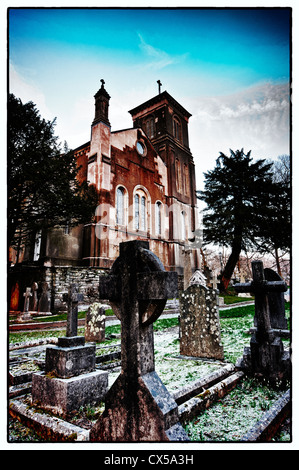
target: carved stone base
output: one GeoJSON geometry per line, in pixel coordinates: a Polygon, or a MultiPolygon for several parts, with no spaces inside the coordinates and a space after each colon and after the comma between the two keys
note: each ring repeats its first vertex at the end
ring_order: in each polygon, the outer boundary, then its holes
{"type": "Polygon", "coordinates": [[[289,351],[285,351],[280,337],[271,335],[271,329],[269,336],[261,341],[254,332],[250,342],[250,347],[245,347],[244,350],[243,357],[238,359],[236,366],[239,369],[243,370],[249,375],[268,380],[272,386],[279,386],[283,385],[290,379],[291,371],[291,363],[289,351]]]}
{"type": "Polygon", "coordinates": [[[157,441],[161,442],[166,441],[189,441],[188,436],[179,422],[178,411],[178,406],[160,379],[156,372],[151,372],[136,379],[135,387],[132,387],[132,380],[130,383],[130,391],[122,375],[120,375],[109,391],[105,403],[105,411],[96,424],[90,431],[90,441],[138,442],[157,441]]]}
{"type": "Polygon", "coordinates": [[[88,405],[97,406],[103,400],[106,394],[108,386],[108,373],[104,371],[95,371],[82,375],[65,379],[47,376],[44,372],[39,372],[32,374],[32,403],[44,409],[52,411],[54,413],[65,417],[74,410],[78,410],[82,406],[88,405]]]}

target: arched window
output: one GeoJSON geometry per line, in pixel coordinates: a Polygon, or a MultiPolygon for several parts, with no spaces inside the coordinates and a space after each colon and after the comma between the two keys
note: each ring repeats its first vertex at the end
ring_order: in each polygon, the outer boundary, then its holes
{"type": "Polygon", "coordinates": [[[141,196],[141,205],[140,222],[140,230],[145,231],[146,229],[146,200],[145,196],[141,196]]]}
{"type": "Polygon", "coordinates": [[[154,129],[155,131],[154,119],[155,118],[151,117],[146,121],[145,126],[145,131],[147,135],[150,139],[153,138],[154,138],[154,129]]]}
{"type": "Polygon", "coordinates": [[[174,117],[173,120],[173,134],[176,139],[181,140],[181,125],[179,119],[176,117],[174,117]]]}
{"type": "Polygon", "coordinates": [[[157,201],[155,205],[155,230],[157,235],[161,235],[162,233],[162,203],[159,201],[157,201]]]}
{"type": "Polygon", "coordinates": [[[147,231],[148,225],[149,224],[148,217],[148,202],[149,198],[145,191],[143,189],[139,188],[138,188],[135,193],[134,198],[134,226],[135,230],[147,231]]]}
{"type": "Polygon", "coordinates": [[[139,209],[140,202],[140,198],[138,194],[135,194],[135,219],[134,217],[135,223],[135,229],[138,230],[139,230],[140,222],[139,218],[140,208],[139,209]]]}
{"type": "Polygon", "coordinates": [[[120,186],[117,188],[116,197],[116,224],[119,225],[125,225],[125,188],[120,186]]]}

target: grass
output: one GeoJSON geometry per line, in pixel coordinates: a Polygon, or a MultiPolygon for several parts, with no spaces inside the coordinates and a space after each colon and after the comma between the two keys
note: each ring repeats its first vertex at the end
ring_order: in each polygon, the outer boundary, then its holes
{"type": "MultiPolygon", "coordinates": [[[[259,383],[259,382],[251,378],[245,378],[242,382],[237,385],[235,389],[208,409],[185,425],[185,429],[187,433],[192,441],[211,442],[238,442],[247,433],[249,429],[255,425],[265,412],[269,410],[274,402],[283,394],[259,383]]],[[[290,437],[287,433],[276,437],[272,440],[289,441],[290,437]]]]}
{"type": "MultiPolygon", "coordinates": [[[[67,313],[53,313],[55,314],[43,317],[34,317],[29,321],[32,322],[40,323],[47,322],[62,321],[66,321],[67,319],[67,313]]],[[[84,319],[86,316],[87,311],[82,311],[78,312],[78,319],[84,319]]],[[[114,314],[113,310],[111,309],[106,309],[105,313],[107,317],[108,316],[113,316],[114,314]]],[[[14,322],[16,320],[16,316],[14,315],[10,315],[9,320],[10,322],[14,322]]]]}
{"type": "Polygon", "coordinates": [[[224,298],[224,303],[225,305],[229,305],[241,302],[250,301],[251,301],[255,299],[252,297],[247,297],[245,298],[239,297],[236,295],[228,294],[230,295],[222,295],[222,294],[218,296],[224,298]]]}

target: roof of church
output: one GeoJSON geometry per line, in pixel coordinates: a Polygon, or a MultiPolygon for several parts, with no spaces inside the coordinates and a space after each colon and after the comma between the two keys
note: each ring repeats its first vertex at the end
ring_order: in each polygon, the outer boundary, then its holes
{"type": "Polygon", "coordinates": [[[155,104],[157,104],[161,101],[167,100],[170,104],[174,105],[180,112],[188,118],[192,116],[182,105],[180,105],[166,90],[147,101],[129,111],[129,112],[132,116],[145,109],[155,104]]]}

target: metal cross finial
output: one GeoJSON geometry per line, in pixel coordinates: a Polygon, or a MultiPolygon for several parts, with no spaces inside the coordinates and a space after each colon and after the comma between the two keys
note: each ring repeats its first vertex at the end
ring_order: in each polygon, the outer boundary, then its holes
{"type": "Polygon", "coordinates": [[[102,84],[102,88],[103,88],[105,83],[104,79],[102,79],[100,80],[102,84]]]}
{"type": "Polygon", "coordinates": [[[161,92],[161,88],[162,84],[160,80],[157,80],[159,91],[159,95],[161,92]]]}

